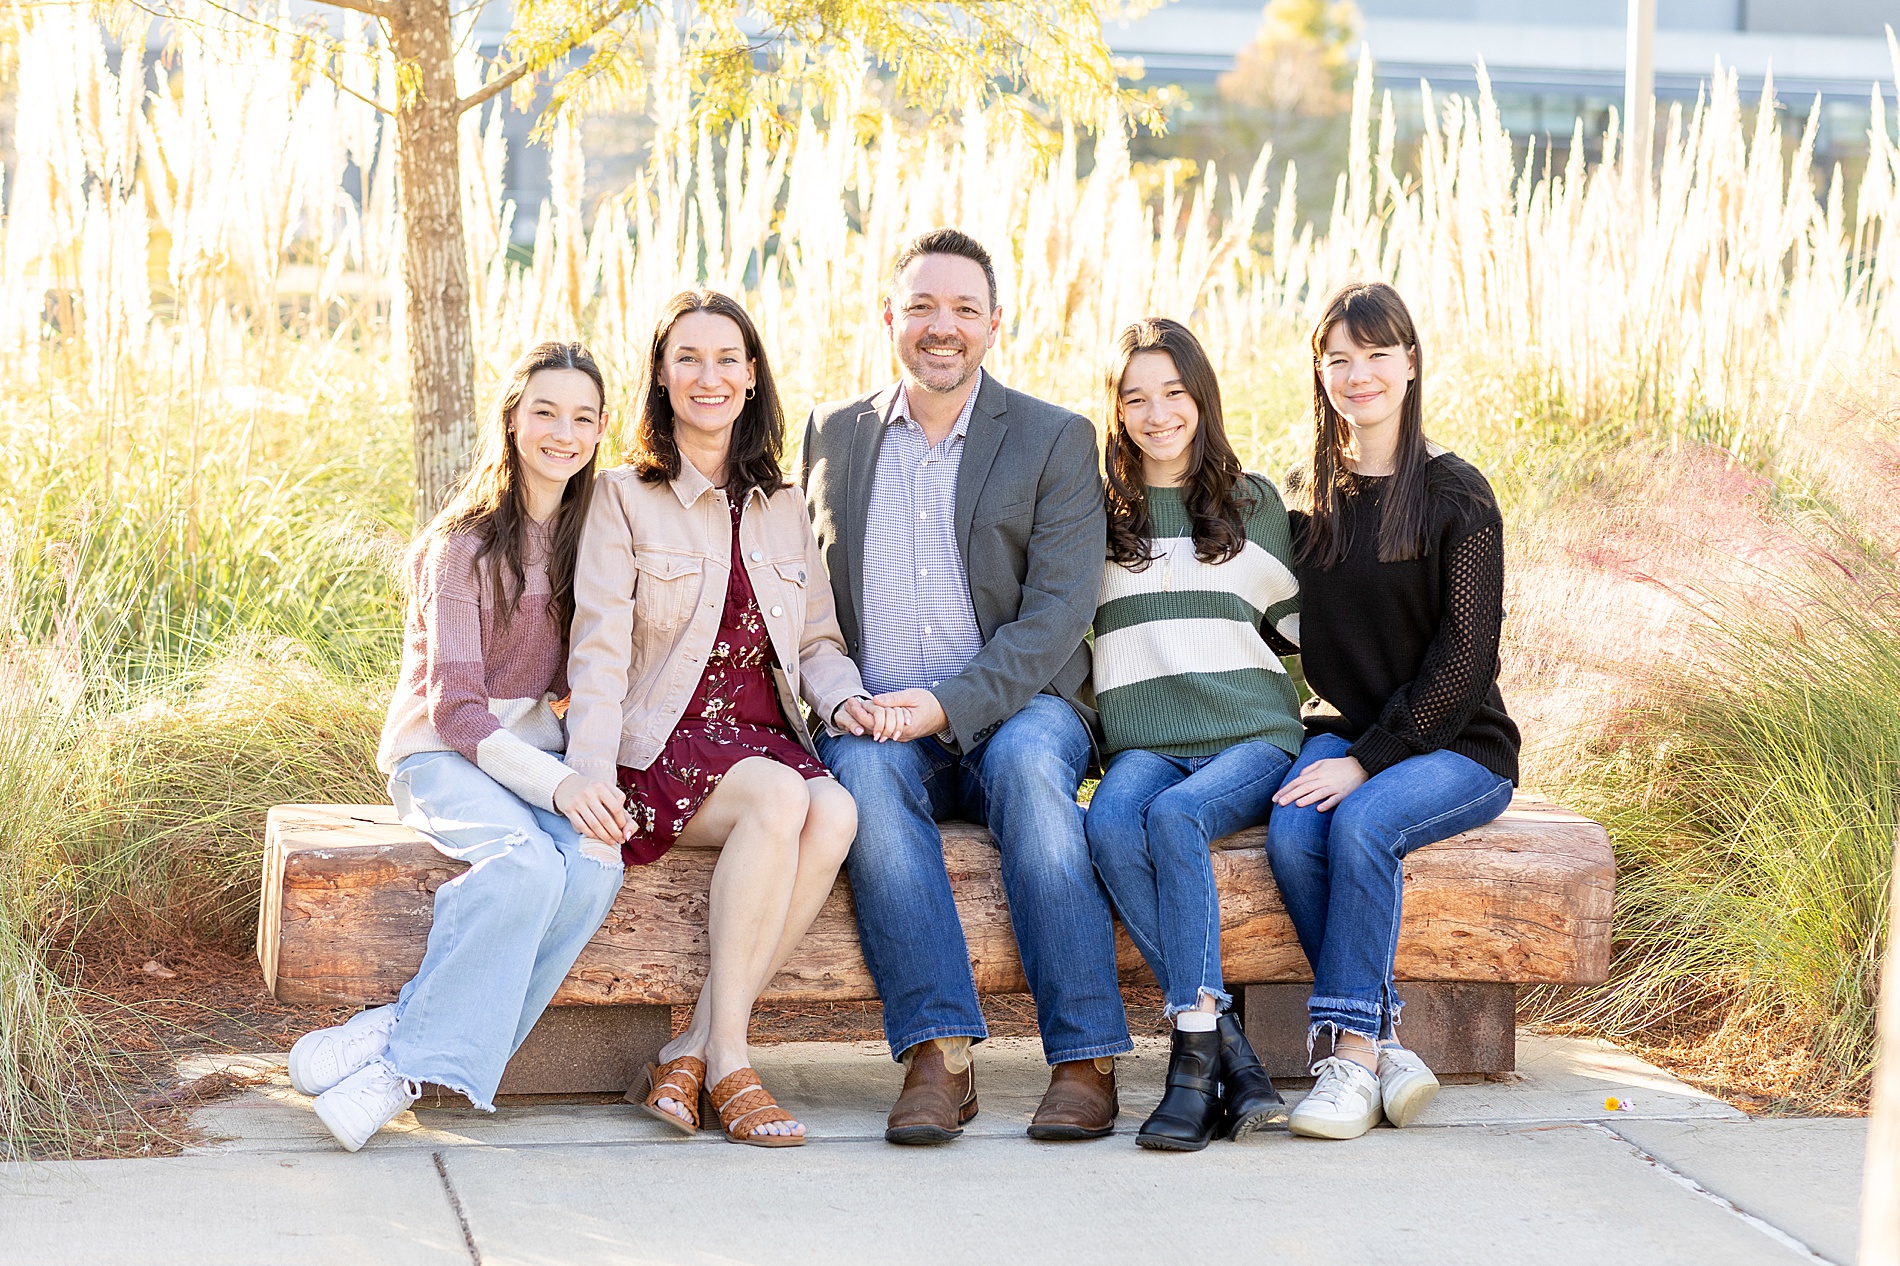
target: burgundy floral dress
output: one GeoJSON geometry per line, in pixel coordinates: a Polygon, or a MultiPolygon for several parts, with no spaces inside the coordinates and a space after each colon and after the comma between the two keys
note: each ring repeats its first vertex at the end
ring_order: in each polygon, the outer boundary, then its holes
{"type": "Polygon", "coordinates": [[[783,716],[771,670],[779,664],[740,552],[738,529],[744,498],[730,497],[733,522],[731,571],[721,623],[696,690],[658,757],[645,769],[618,767],[618,782],[625,795],[636,833],[621,849],[628,865],[651,864],[666,853],[725,774],[740,761],[758,755],[779,761],[809,779],[828,776],[828,769],[802,746],[783,716]]]}

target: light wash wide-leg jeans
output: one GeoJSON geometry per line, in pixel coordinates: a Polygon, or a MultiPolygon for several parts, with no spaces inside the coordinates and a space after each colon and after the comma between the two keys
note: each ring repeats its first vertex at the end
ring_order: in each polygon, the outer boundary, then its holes
{"type": "Polygon", "coordinates": [[[402,1078],[448,1086],[488,1112],[508,1060],[537,1021],[580,952],[604,919],[620,888],[623,872],[617,849],[580,836],[563,815],[531,806],[456,752],[429,752],[401,761],[388,787],[403,822],[425,836],[444,855],[469,863],[469,868],[437,890],[426,957],[395,1003],[397,1019],[385,1058],[402,1078]]]}

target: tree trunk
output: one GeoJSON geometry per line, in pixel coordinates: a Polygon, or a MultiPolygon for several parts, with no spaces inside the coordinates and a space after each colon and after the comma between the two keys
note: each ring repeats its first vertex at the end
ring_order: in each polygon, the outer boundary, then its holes
{"type": "Polygon", "coordinates": [[[418,527],[434,515],[470,460],[475,438],[473,346],[459,172],[458,123],[449,0],[405,0],[387,24],[392,50],[416,80],[406,86],[396,114],[400,141],[399,178],[404,237],[404,257],[418,527]]]}

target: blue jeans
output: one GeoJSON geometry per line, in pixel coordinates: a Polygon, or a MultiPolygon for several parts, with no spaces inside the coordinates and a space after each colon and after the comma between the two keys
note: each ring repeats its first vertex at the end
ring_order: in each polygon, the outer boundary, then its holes
{"type": "Polygon", "coordinates": [[[448,1086],[488,1112],[508,1060],[527,1035],[615,900],[623,876],[618,850],[579,836],[563,815],[530,806],[456,752],[428,752],[400,761],[388,787],[403,823],[423,834],[440,853],[470,863],[469,868],[437,889],[427,951],[417,973],[401,990],[387,1060],[403,1078],[448,1086]]]}
{"type": "Polygon", "coordinates": [[[1075,796],[1091,755],[1087,729],[1070,705],[1055,696],[1038,695],[972,751],[958,755],[930,738],[901,743],[825,734],[817,739],[820,755],[858,802],[859,831],[847,861],[864,955],[883,1003],[885,1032],[894,1059],[919,1042],[942,1037],[986,1038],[964,933],[946,871],[938,822],[958,816],[988,825],[1001,855],[1001,877],[1024,970],[1035,1000],[1045,1057],[1050,1064],[1119,1054],[1132,1048],[1117,977],[1110,906],[1092,867],[1075,796]]]}
{"type": "Polygon", "coordinates": [[[1209,848],[1211,841],[1264,820],[1293,757],[1270,742],[1239,743],[1211,757],[1181,758],[1133,748],[1114,755],[1090,803],[1084,825],[1093,862],[1127,931],[1162,986],[1167,1016],[1198,1007],[1202,994],[1212,996],[1223,1011],[1232,1003],[1224,987],[1220,959],[1220,912],[1209,848]]]}
{"type": "MultiPolygon", "coordinates": [[[[1375,1039],[1392,1036],[1402,1004],[1393,991],[1393,968],[1402,911],[1402,859],[1412,851],[1491,821],[1510,805],[1512,783],[1464,756],[1442,750],[1406,759],[1370,778],[1328,812],[1292,805],[1274,807],[1268,826],[1267,855],[1286,909],[1315,977],[1309,1002],[1310,1033],[1341,1029],[1375,1039]]],[[[1323,734],[1308,739],[1287,776],[1289,781],[1316,760],[1345,756],[1351,744],[1339,736],[1323,734]]]]}

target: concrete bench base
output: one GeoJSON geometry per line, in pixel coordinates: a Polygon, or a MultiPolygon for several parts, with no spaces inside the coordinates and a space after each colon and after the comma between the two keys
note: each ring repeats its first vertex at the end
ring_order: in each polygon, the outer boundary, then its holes
{"type": "MultiPolygon", "coordinates": [[[[1436,1074],[1451,1075],[1500,1073],[1515,1070],[1515,986],[1490,982],[1402,982],[1396,988],[1404,1005],[1399,1033],[1400,1041],[1416,1052],[1436,1074]]],[[[1246,1033],[1270,1076],[1277,1078],[1306,1077],[1310,1067],[1306,1046],[1308,983],[1252,985],[1236,993],[1241,1000],[1246,1033]]],[[[1315,1044],[1313,1059],[1328,1055],[1331,1041],[1323,1034],[1315,1044]]]]}
{"type": "MultiPolygon", "coordinates": [[[[550,1007],[508,1067],[498,1092],[505,1095],[622,1093],[635,1085],[670,1035],[670,1008],[662,1004],[550,1007]]],[[[1515,1068],[1515,986],[1486,982],[1405,982],[1398,987],[1405,1004],[1400,1037],[1438,1074],[1457,1075],[1507,1072],[1515,1068]]],[[[1306,1000],[1311,988],[1305,983],[1243,986],[1235,989],[1249,1037],[1270,1075],[1276,1078],[1298,1078],[1308,1075],[1306,1000]]],[[[1328,1041],[1322,1036],[1313,1054],[1317,1058],[1327,1054],[1328,1041]]]]}

